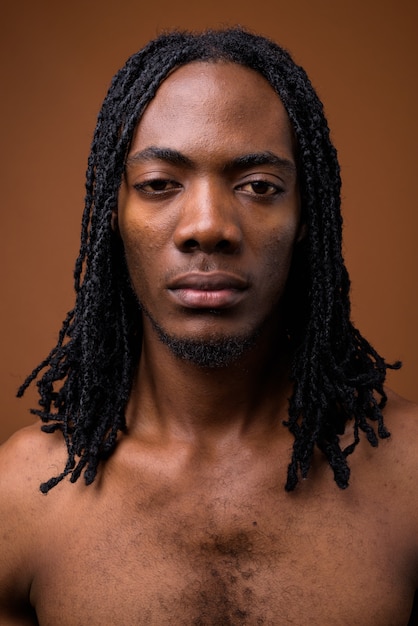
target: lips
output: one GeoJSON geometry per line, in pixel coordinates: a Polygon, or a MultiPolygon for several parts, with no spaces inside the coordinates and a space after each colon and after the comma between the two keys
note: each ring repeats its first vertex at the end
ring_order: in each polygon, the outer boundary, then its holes
{"type": "Polygon", "coordinates": [[[172,296],[178,303],[187,308],[200,309],[220,309],[229,308],[239,303],[249,286],[248,282],[239,276],[225,272],[211,272],[207,273],[197,272],[191,272],[177,277],[169,283],[168,289],[172,296]]]}

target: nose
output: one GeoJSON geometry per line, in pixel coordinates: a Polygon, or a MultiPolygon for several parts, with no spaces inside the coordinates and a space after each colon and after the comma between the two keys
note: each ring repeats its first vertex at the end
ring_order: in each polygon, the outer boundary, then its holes
{"type": "Polygon", "coordinates": [[[220,252],[231,254],[237,252],[242,244],[242,234],[238,215],[234,206],[233,198],[229,196],[227,189],[223,189],[222,185],[206,181],[197,183],[187,191],[174,235],[174,243],[179,250],[185,253],[199,251],[207,253],[220,252]]]}

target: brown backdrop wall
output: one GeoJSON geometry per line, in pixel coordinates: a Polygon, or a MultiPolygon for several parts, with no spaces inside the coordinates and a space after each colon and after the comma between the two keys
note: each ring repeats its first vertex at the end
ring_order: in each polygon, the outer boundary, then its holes
{"type": "Polygon", "coordinates": [[[84,193],[84,171],[96,115],[111,77],[127,57],[163,29],[172,27],[199,29],[208,26],[242,24],[271,37],[292,51],[295,58],[305,67],[324,102],[342,166],[345,231],[345,253],[353,284],[353,319],[368,338],[389,359],[403,359],[405,369],[389,377],[392,388],[417,401],[418,347],[416,325],[418,319],[416,234],[418,230],[417,185],[418,108],[416,82],[417,41],[416,32],[418,11],[415,0],[350,0],[261,0],[249,3],[232,0],[211,0],[207,5],[183,0],[161,0],[157,3],[125,0],[76,0],[64,4],[53,0],[25,1],[18,3],[3,3],[1,10],[1,199],[2,203],[1,288],[1,396],[0,441],[19,427],[32,421],[28,411],[35,398],[33,391],[21,401],[14,399],[16,387],[54,344],[63,316],[72,305],[72,267],[78,248],[78,233],[84,193]]]}

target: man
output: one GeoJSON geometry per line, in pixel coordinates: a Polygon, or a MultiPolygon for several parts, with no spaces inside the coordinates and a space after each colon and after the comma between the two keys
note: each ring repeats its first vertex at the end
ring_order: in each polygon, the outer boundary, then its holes
{"type": "Polygon", "coordinates": [[[39,377],[41,433],[38,425],[17,433],[3,448],[0,459],[1,509],[0,624],[29,624],[44,626],[170,624],[221,625],[292,624],[389,626],[415,623],[411,613],[418,572],[418,463],[412,443],[418,436],[417,408],[383,388],[387,364],[349,322],[349,281],[341,256],[340,178],[338,165],[321,106],[303,70],[272,42],[237,29],[196,35],[177,33],[161,36],[131,58],[115,78],[100,113],[89,162],[81,251],[75,268],[77,303],[66,319],[57,345],[21,388],[39,377]]]}

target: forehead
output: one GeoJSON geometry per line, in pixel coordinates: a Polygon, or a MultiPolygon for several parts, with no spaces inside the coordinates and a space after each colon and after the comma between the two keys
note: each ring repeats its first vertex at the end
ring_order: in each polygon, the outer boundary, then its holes
{"type": "Polygon", "coordinates": [[[284,107],[279,97],[265,78],[252,69],[230,62],[218,61],[216,62],[194,62],[175,69],[161,84],[154,98],[147,107],[137,126],[133,139],[131,149],[143,148],[152,145],[164,145],[171,148],[170,143],[183,144],[189,148],[196,146],[214,148],[221,145],[225,147],[228,141],[246,143],[251,150],[264,149],[260,144],[279,141],[288,152],[293,152],[294,143],[291,125],[284,107]]]}

